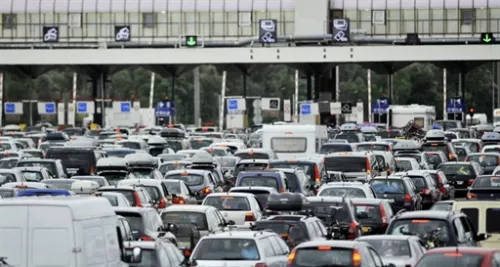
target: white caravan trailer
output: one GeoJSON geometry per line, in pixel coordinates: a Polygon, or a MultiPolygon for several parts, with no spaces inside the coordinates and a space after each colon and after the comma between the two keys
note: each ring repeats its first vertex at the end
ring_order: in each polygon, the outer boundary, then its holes
{"type": "Polygon", "coordinates": [[[411,119],[424,130],[431,130],[436,118],[435,106],[429,106],[414,104],[410,105],[392,105],[388,108],[392,111],[392,126],[397,127],[404,127],[411,119]]]}
{"type": "Polygon", "coordinates": [[[323,143],[327,142],[328,135],[326,126],[321,125],[282,124],[284,125],[264,125],[262,131],[263,149],[274,151],[280,160],[295,159],[307,155],[316,154],[318,149],[323,143]]]}
{"type": "Polygon", "coordinates": [[[78,267],[83,266],[90,267],[121,266],[121,254],[116,227],[117,217],[108,200],[104,198],[64,197],[21,197],[0,200],[0,256],[5,257],[9,266],[53,266],[78,267]]]}

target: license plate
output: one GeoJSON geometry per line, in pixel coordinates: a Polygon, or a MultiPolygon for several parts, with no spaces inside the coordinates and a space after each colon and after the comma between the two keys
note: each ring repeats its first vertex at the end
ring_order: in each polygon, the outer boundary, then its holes
{"type": "Polygon", "coordinates": [[[457,181],[457,185],[462,185],[463,183],[463,181],[457,181]]]}
{"type": "Polygon", "coordinates": [[[395,199],[388,199],[386,200],[390,203],[395,203],[395,199]]]}
{"type": "Polygon", "coordinates": [[[77,168],[70,168],[66,170],[69,172],[67,173],[76,174],[77,173],[79,169],[77,168]]]}
{"type": "Polygon", "coordinates": [[[362,231],[363,233],[367,233],[370,232],[371,228],[372,227],[362,227],[362,231]]]}

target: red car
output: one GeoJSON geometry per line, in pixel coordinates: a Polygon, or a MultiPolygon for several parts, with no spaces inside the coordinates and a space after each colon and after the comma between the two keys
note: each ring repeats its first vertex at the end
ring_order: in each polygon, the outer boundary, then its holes
{"type": "Polygon", "coordinates": [[[470,267],[495,267],[500,266],[500,248],[490,248],[468,247],[447,247],[445,248],[438,248],[427,251],[420,259],[415,267],[434,267],[438,266],[443,267],[465,266],[470,267]]]}

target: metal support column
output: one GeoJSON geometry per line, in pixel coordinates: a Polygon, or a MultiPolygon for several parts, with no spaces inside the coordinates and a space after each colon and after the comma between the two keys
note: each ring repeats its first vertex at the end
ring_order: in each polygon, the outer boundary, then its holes
{"type": "Polygon", "coordinates": [[[307,88],[307,99],[305,100],[312,100],[313,96],[312,91],[312,75],[308,74],[307,74],[306,78],[307,88]]]}
{"type": "Polygon", "coordinates": [[[314,77],[314,99],[316,102],[319,98],[319,96],[321,88],[321,75],[319,74],[315,74],[314,77]]]}
{"type": "Polygon", "coordinates": [[[200,109],[201,111],[200,102],[200,71],[199,67],[195,67],[193,71],[194,83],[194,93],[193,97],[194,101],[194,123],[197,127],[201,127],[201,122],[200,109]]]}
{"type": "Polygon", "coordinates": [[[242,95],[244,99],[246,98],[247,94],[247,73],[244,71],[242,71],[243,77],[242,76],[243,80],[243,93],[242,95]]]}
{"type": "Polygon", "coordinates": [[[393,100],[394,94],[394,87],[393,89],[394,81],[394,74],[391,72],[390,72],[387,77],[387,94],[391,100],[391,103],[394,104],[394,98],[393,100]]]}

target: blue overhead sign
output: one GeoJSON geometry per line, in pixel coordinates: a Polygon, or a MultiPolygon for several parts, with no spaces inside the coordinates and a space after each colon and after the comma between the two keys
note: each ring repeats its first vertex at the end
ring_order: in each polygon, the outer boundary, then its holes
{"type": "Polygon", "coordinates": [[[372,113],[375,114],[386,114],[389,107],[389,100],[386,98],[378,98],[375,103],[372,104],[372,113]]]}
{"type": "Polygon", "coordinates": [[[311,108],[311,104],[301,104],[300,109],[300,114],[303,115],[310,115],[312,113],[311,108]]]}
{"type": "Polygon", "coordinates": [[[15,103],[5,103],[5,114],[15,114],[16,112],[15,107],[15,103]]]}
{"type": "Polygon", "coordinates": [[[77,113],[88,113],[87,103],[85,102],[78,102],[77,105],[77,113]]]}
{"type": "Polygon", "coordinates": [[[55,103],[51,103],[53,102],[49,103],[45,103],[45,113],[48,114],[55,114],[56,112],[56,110],[55,103]]]}
{"type": "Polygon", "coordinates": [[[155,116],[158,117],[167,117],[174,116],[175,114],[174,102],[172,101],[160,101],[162,102],[158,102],[155,111],[155,116]]]}
{"type": "Polygon", "coordinates": [[[238,110],[238,100],[236,99],[230,99],[227,101],[228,109],[229,110],[238,110]]]}
{"type": "Polygon", "coordinates": [[[129,113],[131,109],[131,103],[129,102],[122,102],[120,105],[120,111],[123,113],[129,113]]]}
{"type": "Polygon", "coordinates": [[[446,107],[447,113],[461,113],[465,112],[465,103],[462,97],[450,97],[452,98],[448,98],[447,101],[446,107]]]}

